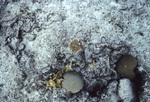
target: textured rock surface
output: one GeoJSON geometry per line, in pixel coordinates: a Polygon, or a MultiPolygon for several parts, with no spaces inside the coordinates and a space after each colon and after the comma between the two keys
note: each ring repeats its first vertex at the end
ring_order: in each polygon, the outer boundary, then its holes
{"type": "Polygon", "coordinates": [[[68,72],[67,72],[63,75],[64,79],[62,83],[62,87],[66,89],[67,91],[72,93],[76,93],[83,89],[84,83],[81,75],[78,73],[74,71],[70,71],[68,72]]]}
{"type": "MultiPolygon", "coordinates": [[[[129,54],[135,56],[138,60],[138,66],[137,68],[142,75],[142,79],[145,83],[141,86],[144,88],[140,95],[140,102],[150,102],[150,72],[150,57],[150,39],[149,35],[150,23],[150,0],[1,0],[0,3],[0,102],[59,102],[60,100],[65,100],[75,102],[98,102],[102,101],[106,102],[110,99],[116,99],[116,102],[119,100],[118,89],[118,74],[114,69],[118,60],[122,56],[120,55],[129,54]],[[41,79],[46,79],[60,70],[64,69],[66,65],[75,65],[71,67],[76,71],[82,74],[86,86],[84,90],[79,93],[72,95],[66,95],[66,91],[61,88],[57,90],[53,90],[50,86],[47,90],[45,82],[41,79]],[[84,44],[83,50],[82,50],[77,53],[72,53],[68,47],[71,41],[76,38],[84,44]],[[90,67],[88,64],[95,60],[94,67],[90,67]],[[115,87],[115,91],[111,87],[115,87]],[[113,91],[114,94],[109,93],[113,91]],[[92,90],[88,89],[92,87],[92,90]],[[114,83],[114,86],[111,84],[114,83]]],[[[119,95],[124,99],[123,93],[119,95]]]]}

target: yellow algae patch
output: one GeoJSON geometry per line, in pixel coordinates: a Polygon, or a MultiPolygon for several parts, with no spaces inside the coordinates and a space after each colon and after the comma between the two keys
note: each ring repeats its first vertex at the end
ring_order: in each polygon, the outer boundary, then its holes
{"type": "Polygon", "coordinates": [[[54,73],[52,77],[50,77],[50,78],[47,82],[46,80],[47,87],[53,87],[55,89],[60,88],[63,86],[61,84],[63,80],[63,75],[65,72],[72,71],[73,70],[70,65],[66,65],[64,70],[62,70],[58,72],[55,74],[54,73]]]}
{"type": "Polygon", "coordinates": [[[47,85],[47,87],[54,87],[52,88],[56,89],[56,85],[54,81],[52,80],[48,80],[50,81],[46,81],[47,85]]]}
{"type": "Polygon", "coordinates": [[[72,71],[73,70],[70,65],[66,65],[65,68],[65,72],[72,71]]]}
{"type": "Polygon", "coordinates": [[[69,46],[70,49],[73,53],[77,52],[82,49],[83,45],[82,42],[81,42],[77,39],[73,39],[75,40],[72,40],[69,46]]]}
{"type": "Polygon", "coordinates": [[[61,71],[56,74],[54,74],[51,78],[50,76],[50,80],[46,81],[47,85],[47,87],[53,87],[54,89],[59,88],[61,88],[61,83],[63,79],[62,80],[62,76],[63,72],[61,71]]]}
{"type": "Polygon", "coordinates": [[[56,83],[56,88],[61,88],[61,83],[63,79],[57,79],[56,81],[57,85],[56,83]]]}
{"type": "Polygon", "coordinates": [[[107,74],[105,73],[102,75],[107,76],[107,74]]]}
{"type": "Polygon", "coordinates": [[[94,67],[95,61],[93,59],[92,63],[89,64],[90,67],[94,67]]]}

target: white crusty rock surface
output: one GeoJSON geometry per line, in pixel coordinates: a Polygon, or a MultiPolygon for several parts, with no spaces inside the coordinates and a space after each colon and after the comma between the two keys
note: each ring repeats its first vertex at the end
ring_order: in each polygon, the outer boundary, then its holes
{"type": "Polygon", "coordinates": [[[119,86],[118,93],[121,99],[125,102],[132,102],[134,98],[134,94],[132,89],[132,85],[130,81],[131,80],[125,79],[121,79],[119,82],[119,86]]]}
{"type": "Polygon", "coordinates": [[[132,99],[130,83],[127,79],[120,80],[120,76],[115,72],[115,65],[120,56],[128,53],[138,59],[138,65],[137,69],[142,73],[144,83],[142,84],[143,90],[140,94],[139,100],[142,102],[149,102],[150,100],[150,59],[150,12],[150,0],[1,0],[0,3],[0,102],[54,102],[61,101],[84,102],[98,102],[102,101],[106,102],[110,99],[116,101],[120,98],[125,101],[127,96],[132,99]],[[46,80],[48,78],[53,74],[64,69],[66,65],[71,65],[75,71],[79,72],[83,77],[84,82],[87,87],[79,93],[72,95],[67,94],[62,88],[55,90],[51,87],[47,88],[45,83],[42,79],[46,80]],[[77,53],[72,53],[68,47],[69,43],[76,38],[83,43],[83,49],[77,53]],[[118,88],[118,79],[122,82],[119,84],[120,88],[118,88]],[[88,65],[93,62],[93,67],[88,65]],[[115,89],[111,91],[111,87],[115,87],[115,89]],[[113,95],[109,93],[113,91],[113,95]],[[114,86],[109,83],[114,83],[114,86]],[[125,88],[123,83],[126,83],[125,88]],[[124,86],[124,92],[122,89],[124,86]],[[116,93],[119,92],[119,95],[116,93]]]}

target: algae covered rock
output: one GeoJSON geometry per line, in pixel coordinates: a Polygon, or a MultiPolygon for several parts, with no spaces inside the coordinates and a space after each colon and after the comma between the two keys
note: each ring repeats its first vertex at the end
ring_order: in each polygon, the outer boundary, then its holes
{"type": "Polygon", "coordinates": [[[66,89],[67,91],[72,93],[76,93],[83,89],[83,85],[84,85],[82,77],[80,74],[74,71],[71,71],[67,72],[63,75],[64,79],[62,83],[62,87],[66,89]]]}
{"type": "Polygon", "coordinates": [[[131,55],[125,55],[121,56],[121,57],[118,61],[116,66],[116,70],[118,74],[122,75],[130,79],[136,78],[135,77],[135,72],[134,71],[137,66],[137,62],[136,58],[135,58],[131,55]]]}

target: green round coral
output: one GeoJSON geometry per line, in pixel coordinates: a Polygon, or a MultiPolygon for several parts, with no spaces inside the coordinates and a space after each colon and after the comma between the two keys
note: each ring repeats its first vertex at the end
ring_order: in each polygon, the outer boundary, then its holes
{"type": "Polygon", "coordinates": [[[68,72],[67,72],[63,75],[64,79],[62,83],[62,87],[66,89],[67,91],[72,93],[76,93],[83,89],[84,84],[82,76],[78,73],[74,71],[70,71],[68,72]]]}
{"type": "Polygon", "coordinates": [[[116,66],[116,70],[118,74],[122,75],[130,79],[136,78],[135,77],[136,75],[134,71],[137,66],[137,62],[136,58],[135,58],[131,55],[123,55],[118,61],[116,66]]]}

